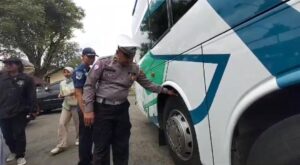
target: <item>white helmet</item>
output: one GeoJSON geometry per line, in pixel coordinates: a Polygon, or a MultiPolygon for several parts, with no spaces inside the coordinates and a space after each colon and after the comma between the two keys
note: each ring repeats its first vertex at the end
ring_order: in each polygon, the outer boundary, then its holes
{"type": "Polygon", "coordinates": [[[129,37],[130,36],[124,35],[120,35],[118,38],[118,42],[117,40],[118,45],[118,49],[122,51],[127,57],[133,57],[135,55],[136,49],[140,47],[139,44],[138,44],[129,37]]]}
{"type": "Polygon", "coordinates": [[[138,44],[134,41],[129,36],[122,34],[123,35],[119,35],[118,38],[117,42],[119,47],[133,47],[138,48],[140,47],[139,44],[138,44]]]}

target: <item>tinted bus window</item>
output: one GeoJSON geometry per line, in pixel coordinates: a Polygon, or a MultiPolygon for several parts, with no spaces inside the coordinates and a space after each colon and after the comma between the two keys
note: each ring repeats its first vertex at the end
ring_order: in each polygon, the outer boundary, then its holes
{"type": "Polygon", "coordinates": [[[166,0],[155,0],[157,1],[152,1],[151,5],[150,3],[149,14],[149,27],[150,35],[149,33],[150,40],[154,43],[165,33],[168,28],[168,16],[167,9],[166,0]]]}
{"type": "Polygon", "coordinates": [[[149,19],[150,14],[149,10],[148,1],[138,1],[137,4],[137,6],[135,10],[136,14],[134,15],[133,20],[134,21],[138,22],[139,19],[142,18],[142,22],[138,25],[138,23],[135,23],[140,27],[133,31],[135,31],[136,32],[134,36],[135,41],[139,43],[141,47],[142,48],[138,49],[137,54],[135,58],[138,61],[140,59],[148,52],[152,45],[152,41],[150,40],[149,19]],[[147,12],[143,13],[145,9],[147,10],[145,11],[147,12]]]}
{"type": "Polygon", "coordinates": [[[194,5],[197,0],[171,0],[172,6],[173,23],[175,24],[190,8],[194,5]]]}

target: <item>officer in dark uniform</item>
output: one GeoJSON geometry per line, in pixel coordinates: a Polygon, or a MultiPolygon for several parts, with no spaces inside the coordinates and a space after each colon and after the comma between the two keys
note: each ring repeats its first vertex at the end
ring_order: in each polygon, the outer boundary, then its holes
{"type": "Polygon", "coordinates": [[[7,161],[11,161],[17,158],[17,164],[22,165],[26,164],[25,154],[26,142],[25,128],[27,123],[27,118],[25,117],[29,114],[36,114],[36,94],[35,85],[33,79],[27,75],[23,73],[24,67],[21,59],[15,58],[10,58],[3,61],[4,65],[4,71],[1,71],[0,76],[0,89],[1,93],[0,98],[0,125],[6,142],[11,152],[11,153],[7,159],[7,161]]]}
{"type": "Polygon", "coordinates": [[[111,57],[99,59],[97,61],[89,73],[84,88],[84,94],[83,98],[85,102],[84,116],[85,124],[89,125],[93,124],[94,128],[93,133],[93,138],[95,147],[94,152],[93,165],[108,165],[104,160],[105,156],[109,152],[110,144],[112,147],[113,159],[114,165],[128,165],[129,151],[129,142],[131,125],[129,117],[129,107],[130,105],[127,99],[130,87],[136,81],[145,88],[153,92],[171,95],[176,95],[174,92],[163,87],[154,84],[148,80],[143,72],[137,64],[133,63],[133,59],[138,46],[132,39],[127,36],[121,36],[118,44],[118,48],[114,57],[111,57]]]}
{"type": "MultiPolygon", "coordinates": [[[[83,89],[86,79],[86,77],[90,69],[90,65],[94,64],[96,53],[94,49],[87,47],[89,48],[84,48],[82,52],[82,62],[75,70],[72,77],[73,79],[75,90],[75,94],[80,108],[79,113],[79,161],[78,165],[91,165],[92,157],[92,143],[93,145],[92,137],[93,127],[91,126],[85,126],[83,116],[83,112],[82,112],[85,107],[84,106],[82,97],[83,93],[83,89]]],[[[107,160],[109,163],[109,155],[108,153],[107,160]]]]}

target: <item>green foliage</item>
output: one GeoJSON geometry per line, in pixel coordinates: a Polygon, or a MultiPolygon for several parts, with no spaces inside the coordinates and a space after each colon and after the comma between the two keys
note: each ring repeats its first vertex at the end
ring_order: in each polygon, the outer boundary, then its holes
{"type": "Polygon", "coordinates": [[[29,61],[35,65],[36,71],[36,75],[41,76],[46,73],[51,64],[58,62],[54,60],[62,59],[58,56],[66,55],[60,52],[61,50],[73,44],[67,42],[72,36],[73,29],[81,29],[82,25],[81,20],[84,16],[84,10],[78,7],[70,0],[0,0],[0,51],[5,49],[8,50],[15,50],[16,52],[20,52],[28,57],[29,61]]]}
{"type": "Polygon", "coordinates": [[[57,50],[58,56],[55,56],[51,65],[59,68],[67,66],[75,67],[76,66],[81,63],[81,49],[79,49],[79,45],[76,43],[71,42],[64,45],[64,46],[59,48],[59,50],[57,50]]]}

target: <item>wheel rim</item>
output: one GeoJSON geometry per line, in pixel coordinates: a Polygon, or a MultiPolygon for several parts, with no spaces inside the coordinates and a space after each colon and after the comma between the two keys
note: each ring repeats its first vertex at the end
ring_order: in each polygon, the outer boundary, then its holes
{"type": "Polygon", "coordinates": [[[193,141],[191,128],[185,116],[178,110],[174,109],[170,113],[166,122],[166,133],[167,139],[173,152],[177,154],[177,156],[184,160],[187,160],[191,158],[193,153],[193,145],[194,145],[193,141]]]}

